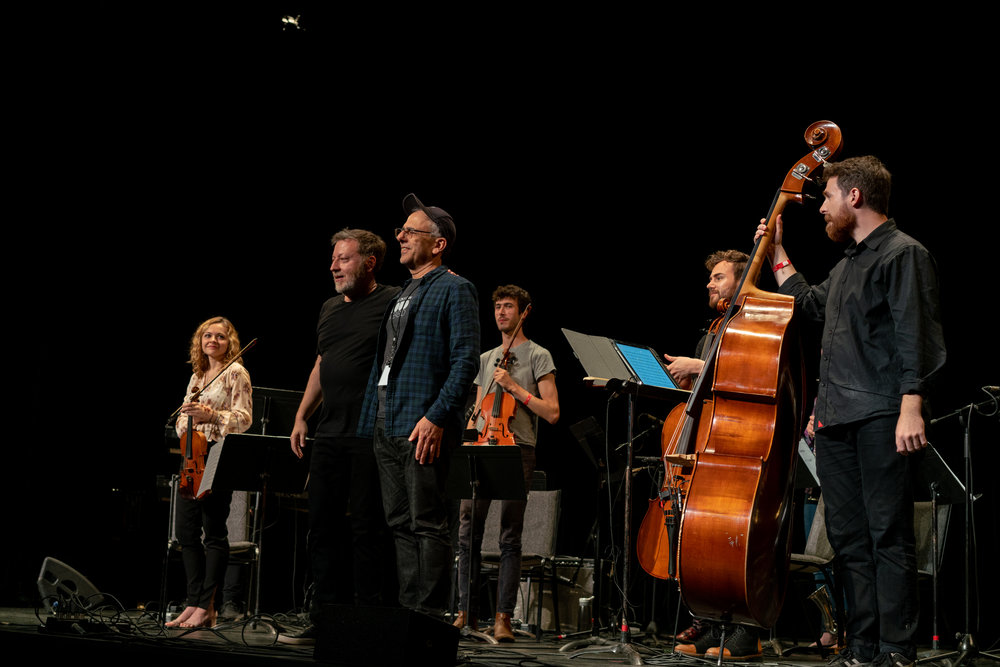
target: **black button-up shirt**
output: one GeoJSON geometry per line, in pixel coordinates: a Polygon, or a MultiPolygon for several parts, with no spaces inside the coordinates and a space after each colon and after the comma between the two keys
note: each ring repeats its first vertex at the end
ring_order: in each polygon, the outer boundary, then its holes
{"type": "Polygon", "coordinates": [[[927,250],[915,240],[897,229],[891,218],[858,243],[851,245],[823,283],[810,287],[801,273],[796,273],[781,285],[778,292],[793,295],[805,316],[823,323],[822,346],[816,412],[817,428],[850,423],[871,417],[899,413],[902,394],[926,394],[928,383],[944,365],[946,356],[941,324],[935,262],[927,250]]]}

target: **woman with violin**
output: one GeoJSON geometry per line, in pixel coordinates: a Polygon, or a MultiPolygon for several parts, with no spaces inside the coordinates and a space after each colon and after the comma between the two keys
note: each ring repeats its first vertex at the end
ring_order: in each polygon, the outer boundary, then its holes
{"type": "MultiPolygon", "coordinates": [[[[175,428],[185,451],[185,443],[194,442],[194,456],[201,456],[227,435],[246,431],[252,423],[251,379],[247,371],[239,362],[241,351],[237,330],[227,318],[215,317],[200,324],[191,339],[189,357],[193,370],[175,428]]],[[[177,536],[182,549],[187,595],[186,607],[179,617],[167,623],[167,627],[191,628],[213,626],[215,617],[214,602],[217,587],[223,582],[229,555],[227,523],[233,491],[216,488],[198,498],[197,486],[185,493],[183,478],[177,505],[177,536]]]]}
{"type": "MultiPolygon", "coordinates": [[[[530,310],[530,297],[526,290],[514,285],[497,287],[493,294],[494,317],[502,339],[502,345],[481,355],[479,373],[475,381],[477,386],[476,407],[468,425],[478,433],[477,445],[513,445],[520,446],[525,487],[529,490],[535,467],[535,448],[539,417],[552,424],[558,421],[560,412],[553,359],[549,351],[527,338],[523,330],[523,321],[530,310]]],[[[497,641],[513,641],[514,635],[509,620],[515,606],[521,567],[521,538],[526,500],[502,500],[500,515],[500,559],[497,602],[493,636],[497,641]]],[[[476,576],[469,595],[470,544],[474,576],[478,574],[483,531],[491,500],[478,499],[475,508],[476,535],[471,535],[473,509],[471,500],[463,500],[460,507],[459,546],[459,612],[453,625],[460,628],[468,625],[477,630],[476,576]]]]}

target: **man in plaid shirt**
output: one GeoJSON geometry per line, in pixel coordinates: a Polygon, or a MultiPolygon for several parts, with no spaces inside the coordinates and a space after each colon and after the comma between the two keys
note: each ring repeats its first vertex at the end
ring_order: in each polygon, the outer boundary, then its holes
{"type": "Polygon", "coordinates": [[[455,242],[455,223],[448,213],[437,207],[426,207],[412,193],[403,200],[407,223],[395,233],[400,245],[400,261],[412,274],[401,293],[389,303],[381,326],[376,355],[361,412],[359,435],[372,438],[379,471],[385,515],[395,540],[400,605],[441,618],[448,606],[453,558],[445,488],[451,448],[460,444],[468,395],[479,367],[480,335],[477,291],[471,282],[451,272],[442,261],[455,242]]]}

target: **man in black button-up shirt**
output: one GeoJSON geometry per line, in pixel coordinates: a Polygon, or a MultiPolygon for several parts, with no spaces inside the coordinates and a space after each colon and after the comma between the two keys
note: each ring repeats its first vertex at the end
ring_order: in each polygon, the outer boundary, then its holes
{"type": "Polygon", "coordinates": [[[869,661],[890,667],[903,667],[916,659],[915,635],[919,610],[913,516],[913,498],[908,475],[910,455],[921,451],[928,444],[923,409],[929,383],[945,363],[935,263],[925,247],[899,230],[887,214],[890,183],[889,171],[874,157],[860,157],[826,165],[823,213],[831,240],[850,243],[843,258],[820,285],[810,286],[791,264],[781,242],[782,225],[779,217],[771,247],[774,271],[781,293],[794,295],[804,315],[823,324],[818,394],[815,408],[817,469],[825,501],[827,530],[838,559],[847,597],[846,649],[837,657],[838,667],[849,667],[869,661]]]}

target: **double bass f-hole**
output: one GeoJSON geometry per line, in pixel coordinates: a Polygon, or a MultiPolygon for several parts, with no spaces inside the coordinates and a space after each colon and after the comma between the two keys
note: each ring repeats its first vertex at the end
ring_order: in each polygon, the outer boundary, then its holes
{"type": "MultiPolygon", "coordinates": [[[[484,393],[479,406],[472,416],[478,434],[475,445],[516,445],[510,426],[517,408],[517,400],[493,380],[490,386],[484,393]]],[[[507,370],[510,362],[510,349],[532,307],[529,303],[521,316],[500,359],[497,363],[497,367],[507,370]]]]}

